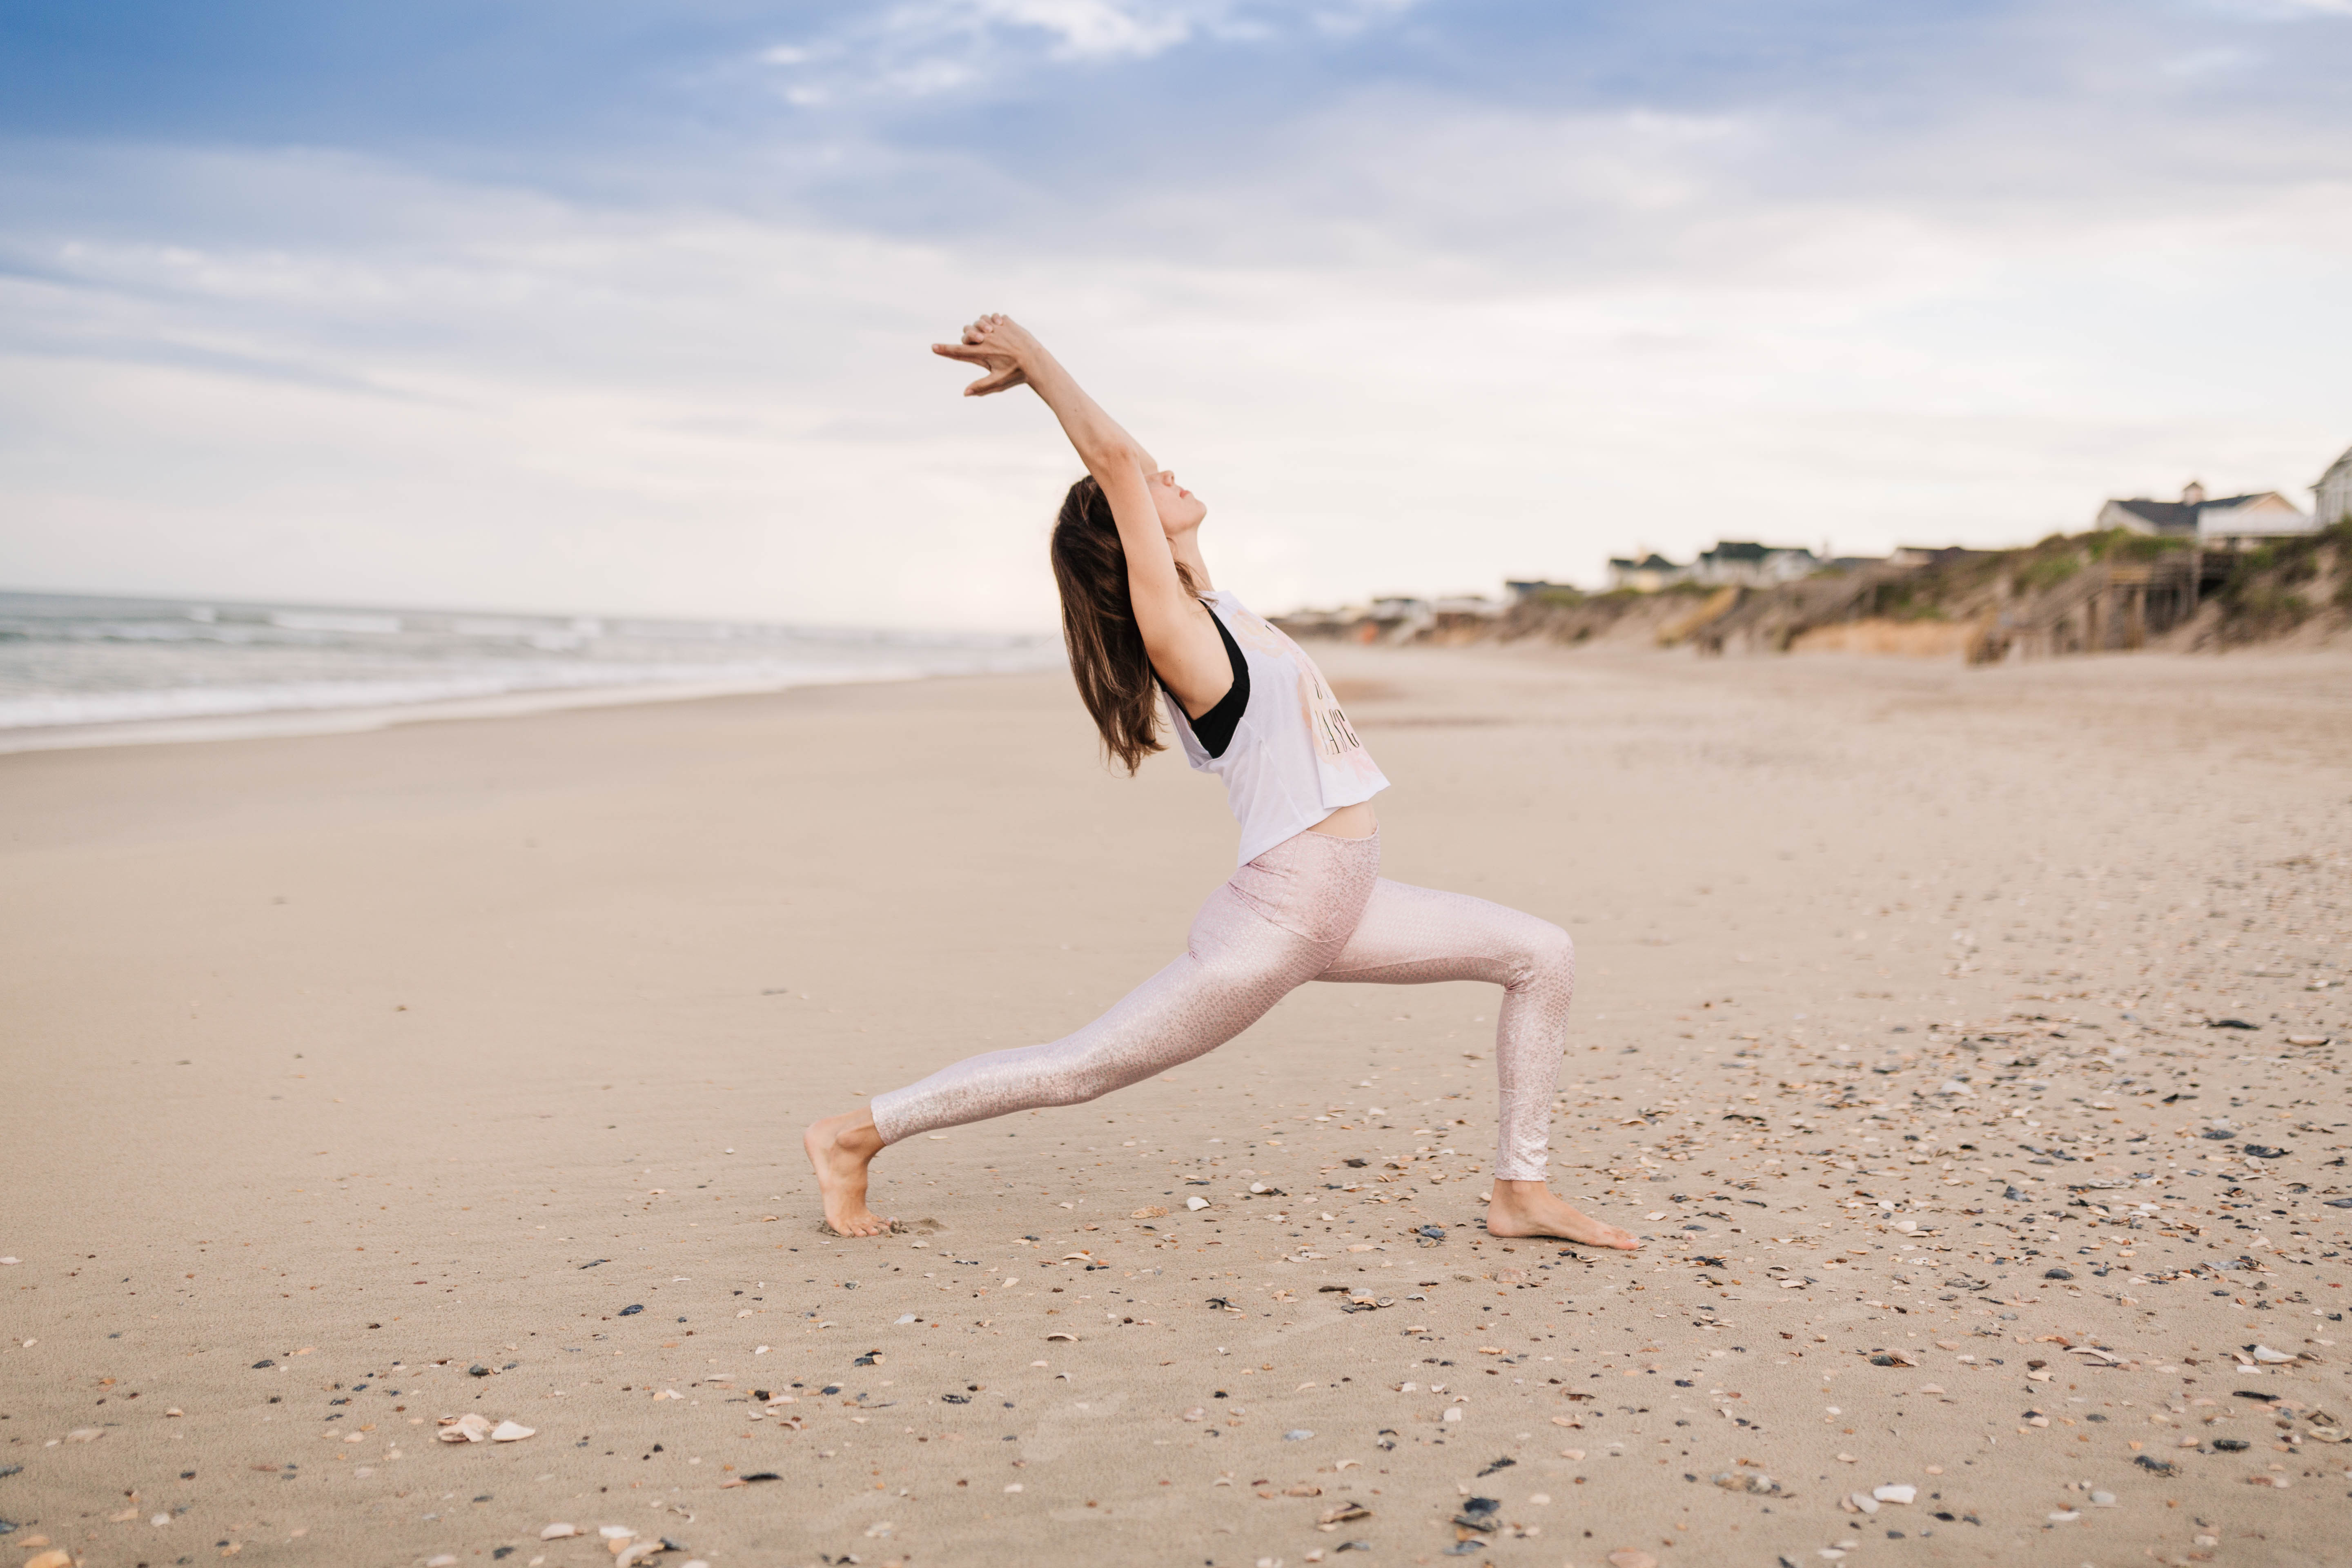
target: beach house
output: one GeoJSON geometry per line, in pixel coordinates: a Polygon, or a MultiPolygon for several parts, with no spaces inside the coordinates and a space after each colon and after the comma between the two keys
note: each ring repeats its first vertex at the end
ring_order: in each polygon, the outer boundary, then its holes
{"type": "Polygon", "coordinates": [[[1556,583],[1547,580],[1507,580],[1505,585],[1510,604],[1517,605],[1552,600],[1573,600],[1581,596],[1583,592],[1571,584],[1556,583]]]}
{"type": "Polygon", "coordinates": [[[1628,590],[1643,593],[1654,593],[1684,580],[1689,575],[1690,569],[1675,563],[1654,552],[1638,557],[1611,558],[1608,563],[1608,586],[1611,591],[1628,590]]]}
{"type": "Polygon", "coordinates": [[[2273,490],[2210,498],[2201,483],[2192,480],[2184,489],[2179,501],[2164,501],[2147,498],[2111,499],[2103,504],[2094,522],[2097,530],[2123,529],[2140,534],[2195,540],[2202,549],[2233,550],[2265,540],[2313,532],[2315,521],[2279,492],[2273,490]]]}
{"type": "Polygon", "coordinates": [[[1687,574],[1689,580],[1710,586],[1732,585],[1762,587],[1805,578],[1822,566],[1822,559],[1807,548],[1769,546],[1753,542],[1721,541],[1711,550],[1701,552],[1687,574]]]}
{"type": "Polygon", "coordinates": [[[2314,488],[2315,501],[2314,514],[2315,526],[2323,528],[2352,519],[2352,448],[2347,448],[2326,470],[2314,488]]]}

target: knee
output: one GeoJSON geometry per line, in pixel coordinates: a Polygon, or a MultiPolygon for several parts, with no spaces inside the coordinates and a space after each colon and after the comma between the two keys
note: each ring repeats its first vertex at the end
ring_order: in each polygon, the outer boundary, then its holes
{"type": "Polygon", "coordinates": [[[1100,1098],[1123,1086],[1126,1080],[1118,1072],[1115,1062],[1106,1055],[1097,1054],[1069,1065],[1049,1091],[1048,1103],[1061,1107],[1083,1104],[1100,1098]]]}
{"type": "Polygon", "coordinates": [[[1547,978],[1562,980],[1572,984],[1575,973],[1575,952],[1573,940],[1565,930],[1548,921],[1531,920],[1525,942],[1524,962],[1528,979],[1547,978]]]}

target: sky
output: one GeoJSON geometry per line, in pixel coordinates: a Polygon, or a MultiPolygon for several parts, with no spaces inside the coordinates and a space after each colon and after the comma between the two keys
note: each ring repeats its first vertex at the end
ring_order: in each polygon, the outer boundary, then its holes
{"type": "Polygon", "coordinates": [[[17,0],[0,11],[0,587],[662,615],[943,629],[1045,630],[1055,623],[1044,536],[1076,461],[1032,394],[971,401],[926,345],[988,310],[1018,317],[1212,510],[1202,546],[1217,581],[1267,611],[1398,593],[1490,593],[1516,576],[1598,584],[1608,556],[1745,538],[1872,554],[1903,543],[2011,544],[2085,527],[2106,496],[2280,489],[2299,503],[2352,433],[2352,0],[411,0],[378,3],[17,0]]]}

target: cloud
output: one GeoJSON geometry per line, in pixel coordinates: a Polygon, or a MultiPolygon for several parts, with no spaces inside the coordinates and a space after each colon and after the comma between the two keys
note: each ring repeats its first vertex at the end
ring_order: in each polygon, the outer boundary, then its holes
{"type": "MultiPolygon", "coordinates": [[[[2169,213],[1957,215],[1864,200],[1741,200],[1724,174],[1773,133],[1746,121],[1561,122],[1548,185],[1525,187],[1541,224],[1580,210],[1612,240],[1538,228],[1491,258],[1475,242],[1507,188],[1441,198],[1412,168],[1385,190],[1366,172],[1397,151],[1358,121],[1363,160],[1267,253],[1098,252],[894,239],[806,218],[756,219],[701,207],[614,209],[342,155],[110,150],[47,159],[48,179],[9,186],[11,270],[0,276],[0,475],[18,582],[1020,629],[1050,625],[1050,586],[1037,557],[1050,499],[1075,470],[1048,418],[1024,395],[971,404],[921,346],[978,309],[1006,305],[1029,320],[1213,507],[1211,553],[1223,581],[1270,606],[1407,588],[1478,588],[1507,574],[1585,575],[1635,538],[1682,553],[1728,531],[1875,549],[1917,539],[2015,540],[2076,524],[2107,490],[2161,489],[2192,467],[2214,483],[2289,484],[2341,435],[2326,421],[2333,372],[2280,359],[2279,346],[2352,334],[2331,258],[2352,241],[2352,208],[2314,214],[2305,191],[2252,192],[2184,243],[2169,213]],[[155,242],[127,208],[98,225],[79,206],[91,188],[197,201],[214,227],[155,242]],[[1571,264],[1544,266],[1547,231],[1571,264]]],[[[1428,132],[1464,153],[1529,144],[1527,124],[1475,114],[1428,132]]],[[[1236,211],[1270,225],[1300,176],[1273,168],[1236,211]]],[[[1307,167],[1323,169],[1350,128],[1336,121],[1305,139],[1307,167]]]]}
{"type": "Polygon", "coordinates": [[[2306,19],[2352,16],[2352,0],[2218,0],[2217,9],[2259,19],[2291,21],[2306,19]]]}
{"type": "Polygon", "coordinates": [[[1066,59],[1115,58],[1147,58],[1187,39],[1199,26],[1214,24],[1234,8],[1222,5],[1153,4],[1114,0],[967,0],[948,9],[963,12],[971,19],[964,25],[1035,29],[1055,39],[1053,54],[1066,59]]]}
{"type": "Polygon", "coordinates": [[[1410,11],[1419,0],[902,0],[851,13],[834,26],[756,51],[759,61],[784,71],[784,94],[794,105],[812,109],[935,97],[1021,80],[1038,67],[1086,68],[1141,62],[1199,40],[1231,45],[1267,42],[1292,36],[1351,37],[1410,11]]]}
{"type": "Polygon", "coordinates": [[[2164,61],[2158,68],[2165,75],[2177,78],[2201,78],[2247,69],[2260,63],[2263,56],[2253,50],[2237,45],[2201,49],[2164,61]]]}

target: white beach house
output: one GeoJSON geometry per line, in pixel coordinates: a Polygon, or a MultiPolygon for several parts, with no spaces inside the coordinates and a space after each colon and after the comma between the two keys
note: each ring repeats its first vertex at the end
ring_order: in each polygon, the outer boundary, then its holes
{"type": "Polygon", "coordinates": [[[2200,483],[2191,480],[2177,502],[2143,498],[2112,499],[2104,503],[2094,524],[2098,530],[2123,529],[2143,534],[2191,539],[2208,549],[2236,549],[2267,540],[2309,533],[2319,524],[2280,492],[2273,490],[2210,498],[2200,483]]]}
{"type": "Polygon", "coordinates": [[[2316,526],[2325,527],[2352,519],[2352,448],[2347,448],[2329,468],[2314,487],[2315,503],[2314,520],[2316,526]]]}

